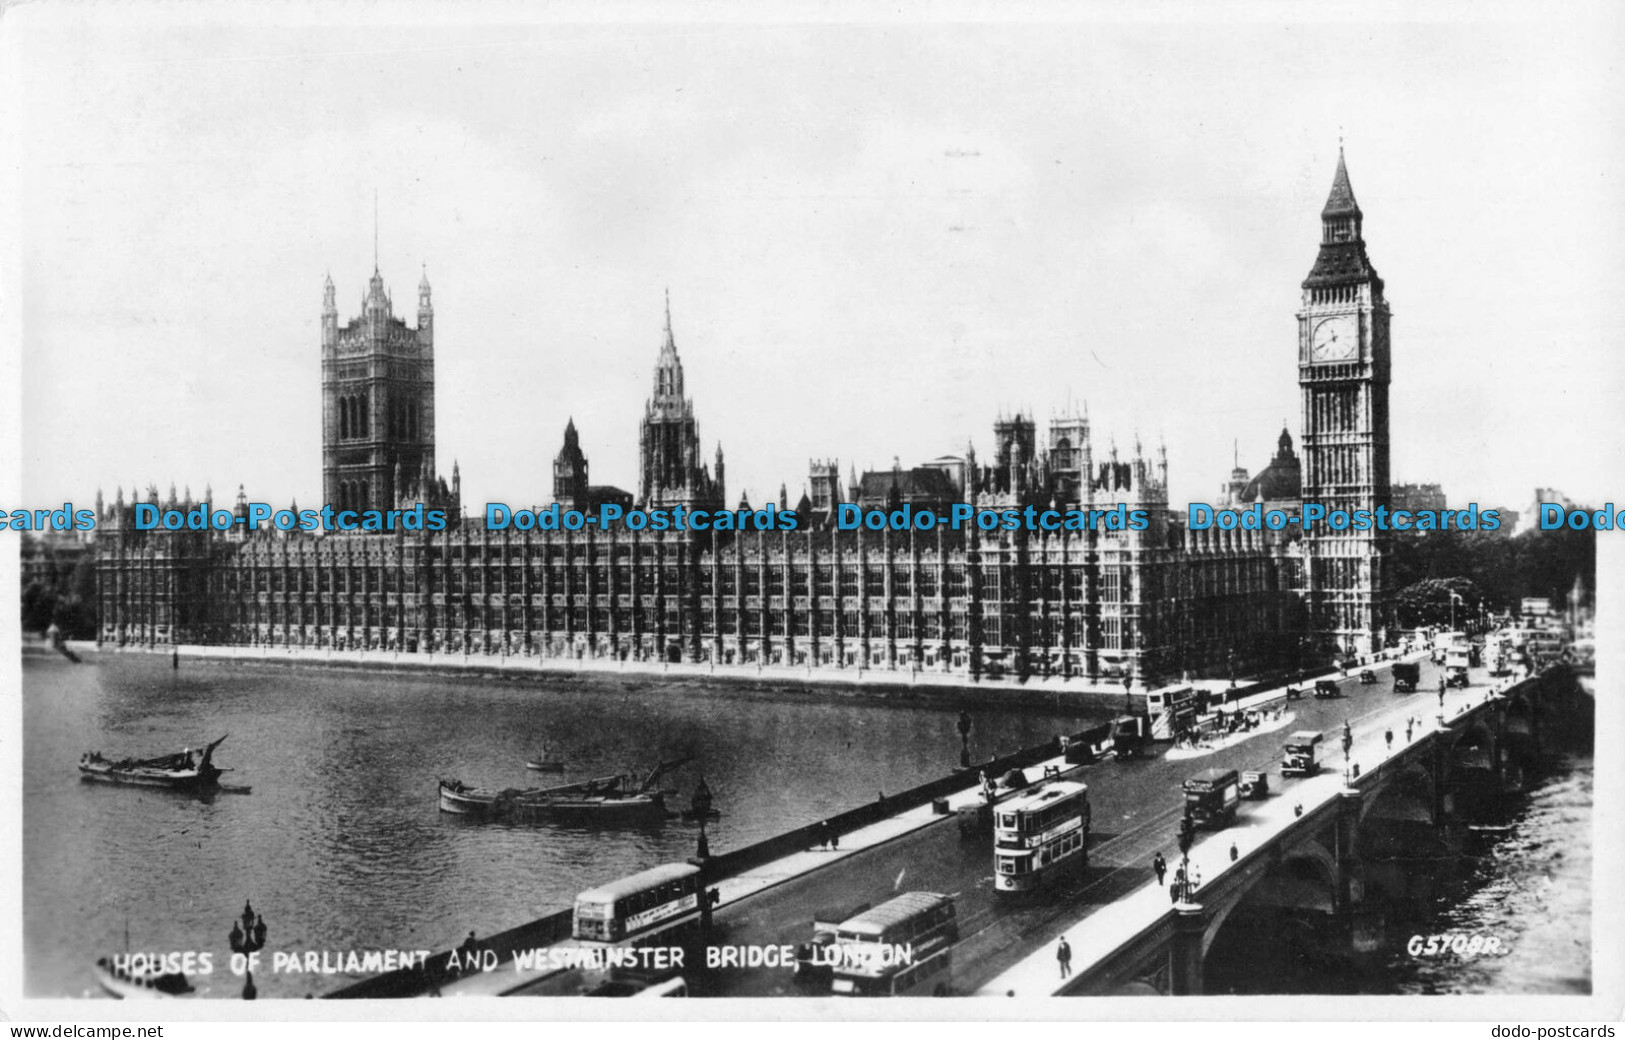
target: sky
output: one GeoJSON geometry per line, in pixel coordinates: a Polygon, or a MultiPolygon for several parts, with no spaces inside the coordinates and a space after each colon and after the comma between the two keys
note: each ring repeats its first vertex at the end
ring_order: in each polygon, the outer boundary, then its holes
{"type": "Polygon", "coordinates": [[[435,295],[438,462],[460,465],[465,503],[547,501],[565,421],[575,418],[595,482],[636,487],[638,426],[661,340],[666,292],[706,455],[724,446],[730,496],[799,498],[811,457],[865,470],[988,448],[997,415],[1088,409],[1100,450],[1167,443],[1172,501],[1211,501],[1233,464],[1262,469],[1283,426],[1299,436],[1296,315],[1341,144],[1392,310],[1392,478],[1442,484],[1451,502],[1526,506],[1538,485],[1598,504],[1619,494],[1625,362],[1622,19],[1618,5],[1388,5],[1028,5],[995,19],[991,8],[890,6],[877,21],[861,6],[200,5],[13,6],[0,25],[4,102],[0,261],[7,394],[0,432],[14,439],[0,494],[32,507],[152,484],[312,506],[321,499],[320,318],[323,278],[335,279],[342,322],[357,314],[375,260],[409,323],[423,272],[435,295]]]}

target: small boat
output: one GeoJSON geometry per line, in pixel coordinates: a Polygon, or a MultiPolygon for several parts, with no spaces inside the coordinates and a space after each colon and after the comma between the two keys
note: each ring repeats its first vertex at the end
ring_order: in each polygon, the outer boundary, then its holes
{"type": "Polygon", "coordinates": [[[136,964],[133,968],[118,964],[118,958],[101,957],[96,961],[95,976],[102,989],[117,999],[163,999],[188,997],[197,992],[183,972],[160,972],[144,967],[145,958],[140,957],[129,959],[136,964]]]}
{"type": "Polygon", "coordinates": [[[702,775],[690,802],[690,808],[681,811],[681,818],[687,822],[697,822],[721,818],[721,813],[713,807],[714,796],[702,775]]]}
{"type": "Polygon", "coordinates": [[[539,757],[526,762],[526,769],[533,771],[547,773],[561,773],[565,771],[565,765],[562,761],[548,758],[548,749],[544,747],[539,757]]]}
{"type": "Polygon", "coordinates": [[[179,754],[147,759],[128,758],[115,761],[104,758],[98,751],[82,755],[79,765],[82,780],[96,782],[187,790],[207,790],[217,788],[223,771],[212,764],[212,753],[227,737],[223,736],[205,747],[198,759],[189,748],[179,754]]]}

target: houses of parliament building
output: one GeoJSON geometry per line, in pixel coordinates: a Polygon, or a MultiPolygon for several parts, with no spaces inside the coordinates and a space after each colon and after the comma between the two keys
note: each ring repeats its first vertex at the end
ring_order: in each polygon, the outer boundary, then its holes
{"type": "MultiPolygon", "coordinates": [[[[1086,415],[999,417],[990,450],[842,478],[836,461],[812,461],[800,501],[778,500],[803,520],[797,531],[487,530],[479,518],[463,518],[458,472],[442,480],[435,461],[434,312],[427,275],[419,285],[415,328],[399,317],[376,269],[356,317],[341,327],[330,277],[322,309],[323,491],[335,508],[438,507],[453,519],[447,530],[382,533],[139,531],[121,490],[98,522],[99,635],[103,645],[211,644],[673,662],[946,673],[968,679],[1062,677],[1091,684],[1147,687],[1187,675],[1224,675],[1303,665],[1339,653],[1369,653],[1386,643],[1385,535],[1379,531],[1195,531],[1168,504],[1165,450],[1098,448],[1086,415]],[[1151,521],[1143,531],[839,531],[833,513],[845,501],[872,508],[1018,507],[1143,510],[1151,521]]],[[[1370,509],[1389,503],[1389,317],[1381,280],[1367,258],[1360,213],[1341,154],[1297,320],[1302,439],[1282,430],[1273,459],[1256,477],[1238,466],[1222,489],[1222,504],[1370,509]]],[[[723,451],[704,452],[667,305],[665,329],[641,423],[636,491],[594,484],[572,420],[553,468],[552,497],[566,508],[595,509],[606,501],[642,507],[728,508],[723,451]]],[[[191,507],[171,489],[160,506],[191,507]]]]}

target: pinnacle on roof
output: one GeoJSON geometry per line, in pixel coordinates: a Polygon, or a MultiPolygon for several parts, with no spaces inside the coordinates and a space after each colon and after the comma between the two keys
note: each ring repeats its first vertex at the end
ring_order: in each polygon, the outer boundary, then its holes
{"type": "Polygon", "coordinates": [[[665,323],[664,330],[665,336],[664,349],[675,353],[675,347],[671,314],[669,286],[665,291],[665,323]]]}
{"type": "Polygon", "coordinates": [[[427,278],[426,269],[426,261],[422,266],[422,275],[419,287],[420,291],[428,291],[430,288],[430,284],[427,278]]]}
{"type": "Polygon", "coordinates": [[[1355,199],[1350,182],[1341,147],[1333,185],[1322,213],[1322,218],[1351,215],[1361,216],[1361,212],[1355,199]]]}

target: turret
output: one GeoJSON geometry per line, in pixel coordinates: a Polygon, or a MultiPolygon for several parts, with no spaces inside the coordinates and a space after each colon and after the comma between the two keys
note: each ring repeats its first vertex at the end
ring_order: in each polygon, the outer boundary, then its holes
{"type": "Polygon", "coordinates": [[[335,287],[329,272],[325,280],[322,317],[322,345],[325,352],[336,349],[338,333],[338,315],[336,305],[335,287]]]}
{"type": "Polygon", "coordinates": [[[418,305],[417,326],[418,340],[424,347],[432,347],[433,339],[433,312],[430,283],[427,278],[425,263],[418,290],[418,305]]]}

